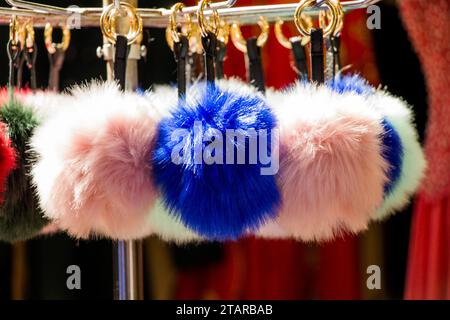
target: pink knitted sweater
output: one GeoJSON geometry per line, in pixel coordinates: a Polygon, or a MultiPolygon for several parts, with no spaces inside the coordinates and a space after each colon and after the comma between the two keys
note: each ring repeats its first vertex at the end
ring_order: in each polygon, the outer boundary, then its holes
{"type": "Polygon", "coordinates": [[[425,147],[428,164],[428,171],[423,187],[424,195],[431,199],[436,199],[450,194],[450,0],[400,0],[399,5],[404,23],[421,62],[427,85],[429,108],[429,116],[425,147]]]}

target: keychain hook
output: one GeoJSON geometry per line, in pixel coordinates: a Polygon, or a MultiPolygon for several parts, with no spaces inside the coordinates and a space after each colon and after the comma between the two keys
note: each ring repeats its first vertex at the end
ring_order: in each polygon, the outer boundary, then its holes
{"type": "MultiPolygon", "coordinates": [[[[343,8],[341,3],[340,0],[335,0],[334,2],[339,8],[337,9],[343,11],[341,12],[343,13],[338,15],[338,21],[336,26],[332,33],[331,32],[332,36],[339,36],[343,28],[344,19],[343,8]]],[[[332,15],[330,10],[319,11],[319,26],[323,29],[327,26],[327,20],[329,24],[332,19],[332,15]]]]}
{"type": "Polygon", "coordinates": [[[174,42],[176,43],[180,42],[180,37],[184,36],[189,39],[190,39],[193,30],[192,26],[192,22],[191,15],[186,13],[184,16],[187,22],[185,28],[183,26],[179,26],[177,22],[177,17],[178,13],[182,13],[182,11],[185,6],[184,4],[179,2],[175,4],[170,8],[172,12],[169,18],[169,24],[166,30],[166,41],[173,52],[174,42]],[[179,28],[181,29],[179,32],[179,28]]]}
{"type": "Polygon", "coordinates": [[[49,23],[48,22],[45,26],[44,33],[45,44],[47,51],[51,54],[53,54],[58,50],[66,51],[70,45],[71,35],[70,29],[65,25],[61,25],[62,33],[62,41],[59,43],[54,43],[53,40],[53,26],[49,23]]]}
{"type": "MultiPolygon", "coordinates": [[[[100,20],[100,27],[103,34],[108,40],[110,43],[115,44],[117,38],[116,25],[116,21],[117,17],[122,17],[120,10],[117,10],[113,2],[103,10],[100,20]]],[[[129,20],[129,24],[130,26],[127,34],[125,35],[127,39],[128,45],[130,45],[136,42],[142,32],[143,28],[142,20],[138,14],[136,8],[128,3],[124,2],[120,2],[121,9],[123,10],[129,20]]]]}
{"type": "Polygon", "coordinates": [[[13,15],[10,21],[9,28],[9,39],[12,47],[16,47],[19,45],[20,39],[20,28],[17,16],[13,15]]]}
{"type": "MultiPolygon", "coordinates": [[[[292,49],[292,45],[288,38],[284,35],[282,28],[284,21],[280,19],[275,23],[274,28],[275,37],[281,45],[287,49],[292,49]]],[[[309,16],[303,14],[303,18],[304,20],[307,24],[309,28],[312,28],[313,26],[312,18],[309,16]]]]}
{"type": "Polygon", "coordinates": [[[181,36],[185,36],[188,38],[190,37],[192,30],[192,22],[190,14],[186,14],[184,15],[186,19],[187,23],[186,25],[186,29],[183,33],[183,29],[180,33],[178,30],[177,18],[177,14],[182,12],[183,8],[185,7],[184,4],[179,2],[172,6],[171,11],[172,9],[172,13],[170,16],[169,23],[172,35],[172,37],[175,42],[179,42],[181,36]]]}
{"type": "Polygon", "coordinates": [[[35,33],[32,20],[30,20],[25,24],[26,36],[24,41],[24,45],[29,49],[34,47],[35,41],[35,33]]]}
{"type": "MultiPolygon", "coordinates": [[[[344,13],[341,5],[331,0],[325,0],[320,3],[327,7],[330,12],[331,20],[327,26],[323,30],[323,36],[326,37],[330,35],[336,31],[338,25],[342,22],[344,13]]],[[[294,21],[299,32],[305,37],[309,37],[311,33],[311,27],[305,25],[304,20],[302,16],[303,10],[308,7],[316,7],[316,0],[302,0],[296,8],[294,21]]]]}
{"type": "Polygon", "coordinates": [[[213,33],[217,36],[219,29],[220,22],[218,13],[216,9],[212,9],[212,24],[210,20],[210,19],[205,18],[204,14],[204,10],[207,9],[211,9],[211,0],[200,0],[198,7],[197,13],[197,17],[198,23],[201,33],[202,36],[205,37],[208,35],[208,31],[213,33]],[[209,23],[206,22],[208,21],[209,23]]]}
{"type": "MultiPolygon", "coordinates": [[[[237,49],[244,53],[248,52],[247,51],[246,41],[242,34],[239,23],[236,21],[232,23],[231,30],[231,38],[233,43],[237,49]]],[[[257,46],[260,47],[264,46],[268,39],[269,33],[269,24],[265,18],[261,16],[258,21],[258,24],[261,30],[260,34],[257,38],[257,46]]]]}

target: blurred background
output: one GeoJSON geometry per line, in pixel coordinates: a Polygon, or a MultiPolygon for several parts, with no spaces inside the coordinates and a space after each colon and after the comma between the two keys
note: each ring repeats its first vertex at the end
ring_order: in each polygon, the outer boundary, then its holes
{"type": "MultiPolygon", "coordinates": [[[[405,282],[411,222],[411,208],[382,223],[372,223],[368,231],[359,236],[350,236],[320,245],[307,244],[291,241],[272,241],[249,238],[237,242],[177,247],[151,237],[144,241],[145,270],[145,299],[400,299],[404,297],[405,282]],[[367,275],[366,270],[369,265],[379,265],[382,272],[382,290],[368,290],[366,284],[367,275]]],[[[104,240],[76,241],[62,233],[12,245],[0,242],[0,299],[112,299],[112,242],[104,240]],[[81,269],[81,290],[68,290],[66,286],[66,267],[77,264],[81,269]]],[[[367,30],[365,9],[346,14],[342,39],[342,64],[351,66],[350,71],[360,73],[374,85],[383,84],[394,94],[402,97],[414,107],[419,133],[423,137],[427,113],[425,85],[418,60],[402,24],[395,1],[381,1],[381,30],[367,30]]],[[[103,41],[98,27],[72,31],[72,39],[61,74],[61,88],[93,78],[106,78],[105,62],[96,56],[96,49],[103,41]]],[[[148,48],[148,56],[139,62],[139,81],[141,88],[147,89],[156,83],[175,82],[175,65],[172,53],[166,44],[163,29],[145,29],[144,43],[148,48]]],[[[281,88],[294,81],[296,77],[290,66],[289,59],[290,52],[278,43],[271,28],[270,39],[263,49],[266,84],[272,87],[281,88]]],[[[46,88],[48,80],[48,57],[44,45],[42,30],[37,30],[36,35],[38,45],[37,78],[39,87],[46,88]]],[[[229,44],[224,74],[245,77],[244,55],[229,44]]],[[[0,84],[6,86],[8,65],[6,50],[8,26],[0,26],[0,43],[6,47],[0,53],[0,84]]],[[[101,6],[101,1],[72,0],[42,1],[59,5],[101,6]]],[[[140,7],[169,7],[174,1],[140,1],[140,7]]],[[[237,5],[251,5],[290,2],[270,0],[239,0],[237,5]]],[[[244,35],[257,34],[258,28],[244,27],[244,35]]],[[[294,25],[285,28],[285,34],[296,35],[294,25]]]]}

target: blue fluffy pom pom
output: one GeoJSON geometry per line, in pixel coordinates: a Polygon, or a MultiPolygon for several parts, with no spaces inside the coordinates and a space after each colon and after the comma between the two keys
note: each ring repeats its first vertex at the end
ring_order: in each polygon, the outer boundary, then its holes
{"type": "Polygon", "coordinates": [[[388,181],[384,187],[384,191],[385,197],[391,193],[399,179],[401,174],[403,158],[403,148],[400,136],[391,124],[385,119],[382,120],[383,131],[382,140],[383,152],[383,156],[389,164],[389,168],[387,173],[388,181]]]}
{"type": "Polygon", "coordinates": [[[335,91],[340,93],[353,92],[357,94],[369,94],[373,92],[374,88],[368,84],[366,80],[358,75],[339,75],[325,84],[335,91]]]}
{"type": "Polygon", "coordinates": [[[243,134],[260,130],[266,130],[268,138],[267,156],[271,155],[270,132],[276,125],[275,117],[263,99],[258,95],[247,92],[241,88],[223,88],[219,85],[200,83],[188,93],[188,99],[181,100],[171,116],[162,120],[159,127],[159,133],[152,159],[155,181],[161,191],[164,202],[172,214],[179,218],[181,222],[199,234],[208,238],[220,240],[235,239],[247,232],[255,230],[267,220],[274,218],[280,201],[280,197],[274,175],[261,175],[261,168],[265,167],[258,151],[256,163],[249,161],[250,137],[243,140],[231,140],[226,136],[227,130],[237,130],[243,134]],[[207,149],[214,144],[216,148],[210,153],[210,157],[222,157],[223,163],[206,163],[206,158],[198,160],[199,150],[202,157],[207,149]],[[237,154],[245,149],[245,164],[237,164],[237,154]],[[229,152],[229,144],[233,150],[234,164],[225,159],[229,152]],[[221,148],[216,142],[219,137],[210,134],[221,132],[223,139],[221,148]],[[174,154],[179,157],[174,161],[174,154]]]}

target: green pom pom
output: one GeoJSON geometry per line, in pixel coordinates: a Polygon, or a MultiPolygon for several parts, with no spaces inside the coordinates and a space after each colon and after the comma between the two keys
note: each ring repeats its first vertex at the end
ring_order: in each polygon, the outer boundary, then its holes
{"type": "Polygon", "coordinates": [[[43,227],[48,224],[48,220],[44,218],[42,212],[39,208],[38,203],[31,180],[30,172],[34,157],[28,148],[28,144],[34,130],[37,126],[39,121],[35,116],[31,108],[27,108],[15,99],[12,99],[0,108],[0,120],[4,122],[8,129],[8,134],[11,140],[13,146],[16,151],[17,162],[16,167],[11,173],[8,178],[6,191],[4,195],[4,202],[0,207],[0,240],[11,242],[29,239],[38,234],[43,227]]]}

